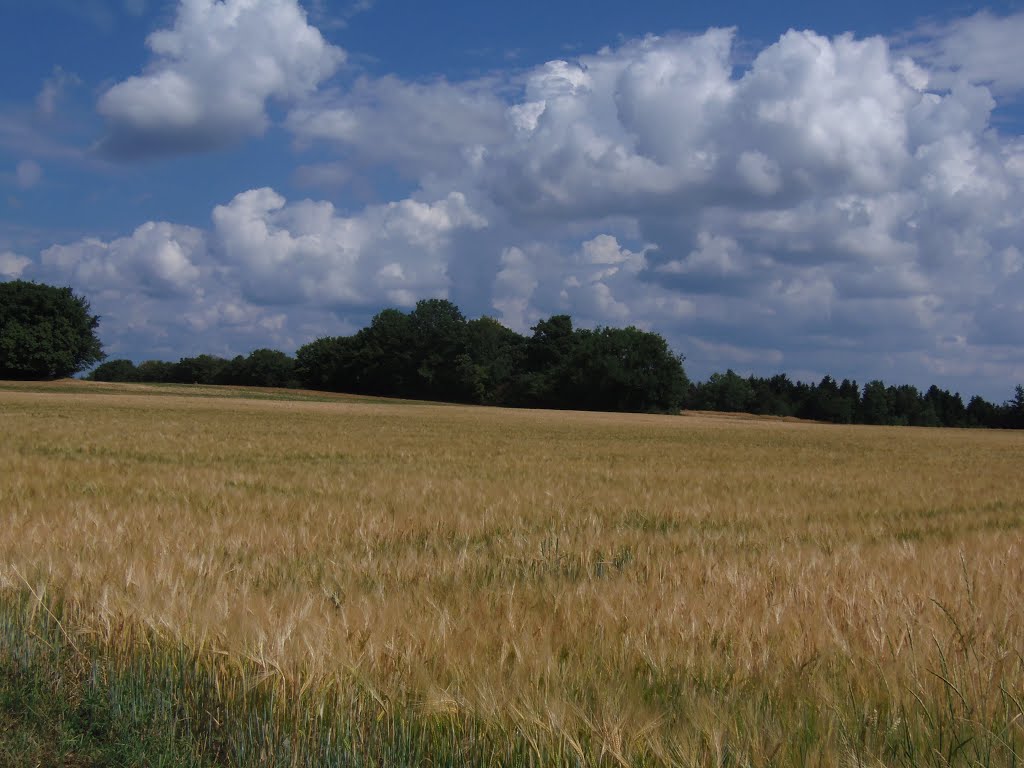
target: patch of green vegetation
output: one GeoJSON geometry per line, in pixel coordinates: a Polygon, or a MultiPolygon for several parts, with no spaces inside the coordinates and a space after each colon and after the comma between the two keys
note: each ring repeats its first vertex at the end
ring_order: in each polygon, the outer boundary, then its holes
{"type": "MultiPolygon", "coordinates": [[[[216,764],[199,753],[195,745],[177,734],[174,704],[159,695],[130,697],[124,680],[82,653],[56,632],[38,632],[19,622],[16,615],[5,613],[0,625],[0,768],[23,768],[27,766],[65,766],[69,768],[99,768],[109,766],[160,766],[188,768],[211,768],[216,764]]],[[[57,627],[55,616],[50,629],[57,627]]]]}
{"type": "MultiPolygon", "coordinates": [[[[478,766],[611,766],[617,763],[590,744],[554,738],[547,743],[462,711],[428,712],[421,704],[395,702],[355,679],[348,685],[294,689],[279,673],[215,653],[198,652],[121,623],[118,635],[102,642],[89,632],[76,632],[74,615],[60,601],[40,601],[33,593],[0,591],[0,768],[21,768],[25,766],[205,768],[220,766],[283,768],[303,767],[442,766],[450,768],[478,766]]],[[[637,766],[655,765],[650,755],[641,757],[637,766]]]]}
{"type": "MultiPolygon", "coordinates": [[[[783,690],[761,685],[755,677],[703,677],[694,670],[649,668],[635,670],[652,704],[669,704],[674,716],[686,720],[695,704],[709,697],[733,701],[732,721],[718,723],[720,738],[698,733],[683,751],[662,748],[654,752],[635,742],[614,751],[591,735],[539,730],[483,719],[455,706],[438,710],[416,702],[395,702],[362,680],[297,686],[276,669],[211,651],[196,651],[117,620],[105,641],[75,626],[79,614],[57,601],[38,599],[33,593],[0,591],[0,768],[135,766],[174,768],[336,766],[555,767],[707,765],[734,766],[767,765],[1022,766],[1020,720],[1024,715],[1020,698],[1004,686],[974,692],[943,652],[941,668],[929,672],[943,681],[945,694],[935,699],[923,689],[894,699],[891,691],[853,686],[841,694],[844,662],[835,658],[836,687],[821,700],[804,698],[795,686],[783,690]],[[976,706],[995,696],[996,708],[976,706]]],[[[961,653],[971,653],[971,640],[953,611],[940,605],[958,634],[961,653]]],[[[598,698],[599,691],[581,691],[581,695],[598,698]]]]}

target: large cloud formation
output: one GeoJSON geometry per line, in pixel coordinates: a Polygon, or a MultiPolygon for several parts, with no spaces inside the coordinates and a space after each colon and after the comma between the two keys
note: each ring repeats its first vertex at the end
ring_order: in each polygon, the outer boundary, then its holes
{"type": "Polygon", "coordinates": [[[267,125],[266,106],[268,99],[295,100],[312,93],[320,82],[334,73],[344,59],[344,51],[327,43],[317,29],[310,24],[296,0],[181,0],[173,28],[153,32],[146,41],[154,57],[145,73],[118,83],[103,94],[97,107],[109,123],[109,131],[99,148],[110,157],[126,159],[223,147],[247,136],[261,133],[267,125]]]}
{"type": "MultiPolygon", "coordinates": [[[[992,62],[1014,60],[1013,43],[986,14],[936,29],[901,48],[882,38],[824,37],[809,31],[790,31],[740,67],[732,30],[639,39],[571,61],[552,61],[506,79],[409,83],[393,77],[360,79],[352,88],[314,93],[292,109],[286,122],[301,147],[315,145],[337,153],[320,176],[328,181],[382,163],[415,182],[418,189],[406,200],[344,215],[327,202],[288,202],[271,190],[251,190],[214,209],[211,228],[187,259],[197,273],[151,249],[153,265],[135,273],[139,290],[178,289],[170,275],[187,276],[194,288],[186,315],[221,303],[280,318],[281,337],[300,340],[337,329],[316,326],[334,313],[361,323],[369,308],[449,294],[474,311],[490,311],[522,331],[543,315],[568,311],[585,323],[636,324],[661,330],[688,357],[697,375],[728,366],[763,372],[873,376],[924,383],[931,380],[993,395],[1024,379],[1024,137],[999,131],[992,113],[1022,86],[1015,73],[992,62]]],[[[327,46],[319,49],[284,86],[242,87],[240,100],[261,119],[266,96],[307,93],[338,60],[327,46]]],[[[183,120],[174,136],[235,135],[218,127],[227,77],[201,91],[195,121],[183,120]]],[[[200,59],[157,36],[153,48],[161,57],[149,85],[193,80],[185,63],[200,59]]],[[[134,138],[153,139],[127,106],[134,85],[104,96],[104,110],[134,138]]],[[[230,0],[215,12],[289,17],[284,0],[230,0]]],[[[186,1],[171,40],[190,39],[189,15],[212,12],[208,0],[186,1]]],[[[67,246],[91,264],[98,246],[85,242],[67,246]]],[[[124,260],[127,246],[109,245],[102,258],[124,260]]],[[[1017,28],[1024,15],[998,21],[1017,28]]]]}
{"type": "MultiPolygon", "coordinates": [[[[180,340],[204,334],[204,350],[225,354],[231,350],[270,345],[289,348],[338,327],[337,313],[365,312],[383,303],[410,307],[422,296],[446,296],[451,281],[446,268],[450,238],[461,230],[479,230],[488,224],[458,192],[428,203],[411,199],[367,208],[355,216],[341,216],[330,203],[306,200],[290,203],[271,188],[246,191],[214,209],[209,231],[162,222],[145,223],[130,236],[106,242],[94,238],[49,248],[41,254],[38,272],[83,289],[105,320],[104,326],[118,329],[111,352],[123,354],[140,346],[150,354],[179,354],[180,340]]],[[[0,272],[22,270],[28,262],[8,253],[0,256],[0,272]]]]}

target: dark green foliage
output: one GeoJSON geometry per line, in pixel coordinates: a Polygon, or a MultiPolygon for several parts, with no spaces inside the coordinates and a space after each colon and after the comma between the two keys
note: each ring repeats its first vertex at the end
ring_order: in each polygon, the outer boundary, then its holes
{"type": "Polygon", "coordinates": [[[663,337],[634,328],[618,329],[576,330],[568,316],[560,315],[539,322],[527,339],[488,317],[467,321],[457,306],[447,300],[433,299],[419,302],[410,314],[388,308],[374,317],[370,325],[353,336],[321,338],[297,350],[297,373],[304,386],[347,392],[457,402],[534,407],[621,411],[678,411],[689,387],[680,358],[672,353],[663,337]]]}
{"type": "Polygon", "coordinates": [[[373,318],[369,327],[362,330],[354,337],[354,342],[348,346],[349,356],[342,364],[341,370],[344,376],[353,381],[355,392],[391,396],[405,395],[416,390],[413,341],[413,329],[408,315],[396,309],[385,309],[373,318]]]}
{"type": "Polygon", "coordinates": [[[98,316],[90,314],[90,304],[85,298],[74,294],[71,289],[18,280],[0,283],[0,379],[31,380],[47,380],[70,376],[102,360],[104,356],[100,342],[95,332],[99,322],[98,316]]]}
{"type": "Polygon", "coordinates": [[[509,345],[504,353],[505,359],[517,360],[519,371],[510,377],[505,390],[507,404],[552,408],[570,408],[601,411],[668,412],[679,411],[689,386],[680,357],[674,355],[662,337],[632,327],[624,328],[573,329],[569,316],[556,316],[535,326],[533,336],[523,345],[509,345]]]}
{"type": "Polygon", "coordinates": [[[1007,424],[1013,428],[1021,429],[1024,428],[1024,386],[1018,384],[1015,389],[1014,398],[1004,406],[1007,412],[1006,417],[1007,424]]]}
{"type": "Polygon", "coordinates": [[[230,360],[206,354],[180,359],[178,363],[150,360],[135,366],[130,360],[114,360],[100,365],[87,377],[94,381],[191,384],[292,388],[299,386],[299,374],[296,368],[296,360],[282,352],[270,349],[257,349],[246,357],[238,356],[230,360]]]}
{"type": "Polygon", "coordinates": [[[175,367],[174,363],[156,360],[148,360],[138,365],[136,369],[137,380],[141,382],[154,383],[170,382],[174,381],[175,367]]]}
{"type": "MultiPolygon", "coordinates": [[[[877,418],[866,422],[876,424],[893,424],[919,426],[938,426],[934,412],[928,412],[917,388],[910,385],[883,387],[881,393],[873,393],[873,396],[878,398],[878,402],[873,407],[877,418]],[[884,394],[884,401],[878,396],[884,394]]],[[[869,410],[868,401],[868,393],[865,389],[865,413],[869,410]]]]}
{"type": "Polygon", "coordinates": [[[955,427],[966,426],[966,410],[959,393],[952,394],[945,390],[941,390],[933,384],[924,396],[925,407],[933,409],[939,425],[955,427]]]}
{"type": "Polygon", "coordinates": [[[356,392],[358,383],[358,340],[354,337],[323,337],[303,346],[297,351],[295,371],[297,378],[304,386],[314,389],[329,391],[356,392]]]}
{"type": "Polygon", "coordinates": [[[753,382],[738,375],[731,368],[724,373],[713,373],[707,382],[695,386],[691,398],[690,407],[697,410],[707,410],[729,412],[749,412],[755,409],[755,391],[753,382]]]}
{"type": "Polygon", "coordinates": [[[224,378],[229,362],[222,358],[206,354],[190,358],[182,358],[173,368],[171,375],[171,381],[175,383],[190,384],[212,384],[225,383],[224,378]]]}
{"type": "Polygon", "coordinates": [[[576,352],[575,348],[581,337],[575,332],[569,315],[557,315],[542,321],[532,328],[533,336],[527,341],[521,372],[513,378],[511,404],[547,408],[572,408],[572,375],[571,362],[576,352]]]}
{"type": "Polygon", "coordinates": [[[752,392],[752,412],[763,415],[791,416],[795,414],[797,404],[789,397],[794,386],[786,374],[779,374],[769,378],[762,378],[750,377],[748,381],[752,392]]]}
{"type": "Polygon", "coordinates": [[[129,361],[116,361],[100,366],[89,375],[91,379],[102,381],[140,382],[271,387],[298,387],[295,360],[283,352],[269,349],[259,349],[252,352],[248,357],[238,356],[231,360],[206,354],[180,359],[177,364],[160,361],[147,361],[136,367],[129,361]]]}
{"type": "Polygon", "coordinates": [[[482,378],[470,353],[467,321],[458,307],[448,300],[431,299],[418,302],[409,316],[409,331],[411,335],[412,364],[415,368],[412,387],[407,391],[407,396],[431,400],[445,400],[459,402],[481,402],[485,395],[482,378]]]}
{"type": "Polygon", "coordinates": [[[95,380],[306,388],[366,395],[518,407],[640,412],[678,412],[681,408],[797,417],[830,423],[938,427],[1024,428],[1024,386],[1017,386],[1013,399],[998,406],[975,396],[966,407],[960,395],[932,386],[924,394],[911,385],[889,386],[876,379],[860,388],[856,381],[825,376],[816,384],[791,381],[784,373],[767,378],[741,376],[733,370],[712,374],[705,383],[689,382],[680,356],[674,354],[662,336],[632,327],[577,329],[567,314],[540,320],[525,337],[487,316],[468,321],[456,305],[442,298],[419,301],[410,313],[391,308],[375,314],[369,325],[351,336],[322,337],[301,347],[293,358],[278,350],[262,349],[229,360],[205,354],[171,363],[151,360],[135,366],[129,360],[114,360],[97,367],[89,377],[95,380]]]}
{"type": "Polygon", "coordinates": [[[463,382],[475,391],[474,402],[493,404],[508,402],[513,378],[522,367],[526,349],[526,339],[491,317],[486,316],[467,322],[467,352],[469,361],[473,366],[472,370],[462,369],[463,382]]]}
{"type": "Polygon", "coordinates": [[[868,382],[861,391],[855,381],[845,380],[838,384],[828,375],[818,384],[793,383],[784,373],[768,378],[750,377],[745,379],[729,369],[725,374],[713,373],[707,382],[692,385],[685,407],[695,410],[742,411],[765,415],[792,416],[826,422],[939,427],[1024,428],[1024,387],[1018,387],[1014,399],[1002,405],[994,405],[976,395],[965,408],[961,396],[933,386],[923,394],[911,385],[889,386],[878,380],[868,382]]]}
{"type": "Polygon", "coordinates": [[[680,410],[689,384],[682,365],[682,358],[673,354],[662,337],[630,326],[624,329],[600,328],[594,331],[577,331],[577,340],[570,356],[564,378],[569,382],[568,390],[573,400],[572,406],[595,410],[641,412],[668,412],[680,410]]]}
{"type": "Polygon", "coordinates": [[[294,359],[281,351],[263,348],[252,351],[248,357],[237,356],[230,361],[226,361],[217,373],[215,383],[242,386],[271,387],[284,388],[298,386],[295,370],[296,363],[294,359]]]}
{"type": "Polygon", "coordinates": [[[845,380],[841,386],[831,377],[826,375],[818,385],[809,389],[795,413],[800,417],[809,419],[834,423],[853,423],[857,415],[859,400],[859,392],[855,384],[845,380]]]}
{"type": "Polygon", "coordinates": [[[131,360],[121,359],[106,361],[90,372],[87,378],[92,381],[111,382],[131,382],[139,380],[139,370],[131,360]]]}
{"type": "Polygon", "coordinates": [[[997,426],[1001,418],[1001,413],[1002,409],[997,405],[990,403],[983,398],[977,395],[972,397],[966,409],[968,421],[971,426],[997,426]]]}
{"type": "MultiPolygon", "coordinates": [[[[892,412],[890,408],[890,397],[883,382],[879,380],[875,380],[866,384],[864,388],[862,406],[862,419],[864,424],[884,425],[892,422],[892,412]]],[[[912,407],[912,404],[908,401],[906,408],[912,407]]]]}

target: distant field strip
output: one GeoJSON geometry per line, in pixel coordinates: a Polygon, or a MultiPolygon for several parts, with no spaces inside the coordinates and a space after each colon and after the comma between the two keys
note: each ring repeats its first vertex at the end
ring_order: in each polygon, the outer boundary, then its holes
{"type": "Polygon", "coordinates": [[[1024,433],[853,427],[708,415],[658,416],[521,411],[361,400],[304,392],[277,401],[199,391],[129,387],[88,398],[104,386],[74,383],[63,386],[0,385],[0,663],[26,671],[50,653],[90,660],[81,679],[115,696],[165,696],[168,727],[218,764],[338,765],[1024,765],[1024,433]]]}

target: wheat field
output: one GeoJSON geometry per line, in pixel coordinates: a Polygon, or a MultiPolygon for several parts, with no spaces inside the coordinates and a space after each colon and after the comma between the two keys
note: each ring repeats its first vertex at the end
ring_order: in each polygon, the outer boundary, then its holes
{"type": "Polygon", "coordinates": [[[216,748],[218,764],[343,765],[1023,765],[1024,754],[1024,435],[1006,432],[837,426],[717,415],[658,416],[502,410],[283,393],[258,399],[244,391],[72,383],[0,387],[0,658],[53,631],[47,646],[62,642],[109,677],[168,693],[198,751],[216,748]]]}

